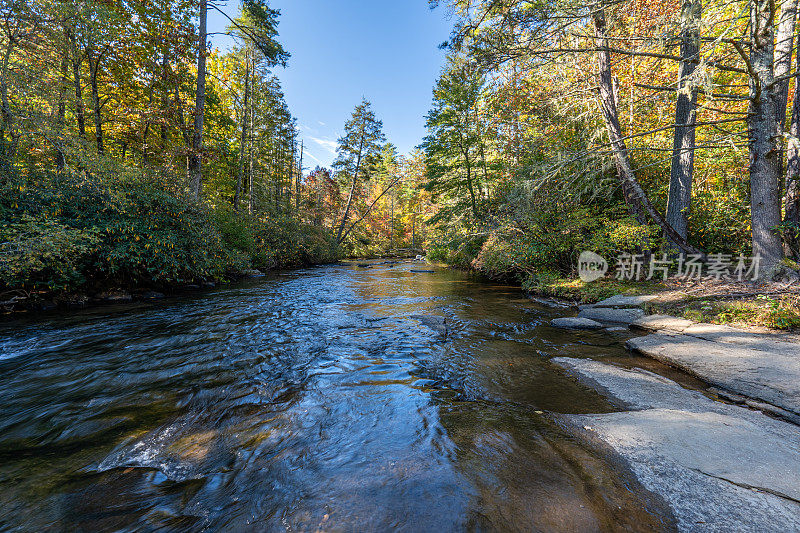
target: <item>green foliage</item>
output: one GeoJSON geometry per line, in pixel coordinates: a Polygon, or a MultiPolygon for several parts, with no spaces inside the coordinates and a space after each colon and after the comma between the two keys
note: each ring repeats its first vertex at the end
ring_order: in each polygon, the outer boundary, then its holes
{"type": "Polygon", "coordinates": [[[584,282],[579,279],[565,278],[555,273],[545,271],[536,273],[525,280],[522,285],[524,290],[540,295],[571,300],[586,304],[594,303],[618,294],[632,295],[649,294],[658,290],[660,286],[654,282],[643,282],[621,281],[611,278],[606,278],[589,283],[584,282]]]}
{"type": "Polygon", "coordinates": [[[753,323],[776,329],[786,330],[800,328],[800,299],[796,296],[787,295],[779,298],[764,295],[760,295],[754,300],[727,304],[723,310],[717,315],[715,322],[720,323],[742,323],[749,324],[753,323]]]}
{"type": "Polygon", "coordinates": [[[84,283],[83,271],[86,267],[91,253],[100,241],[97,230],[93,229],[86,230],[76,229],[45,218],[38,218],[25,214],[19,222],[4,224],[0,231],[0,280],[9,286],[31,288],[45,287],[52,290],[63,289],[84,283]]]}
{"type": "Polygon", "coordinates": [[[5,188],[0,195],[0,221],[2,225],[3,253],[0,265],[0,280],[7,288],[38,287],[54,290],[72,290],[94,286],[161,286],[201,279],[222,279],[252,267],[273,268],[336,260],[337,249],[329,233],[290,219],[267,220],[238,214],[227,207],[212,210],[170,194],[154,183],[144,180],[106,182],[98,178],[67,176],[54,178],[46,177],[22,186],[5,188]]]}

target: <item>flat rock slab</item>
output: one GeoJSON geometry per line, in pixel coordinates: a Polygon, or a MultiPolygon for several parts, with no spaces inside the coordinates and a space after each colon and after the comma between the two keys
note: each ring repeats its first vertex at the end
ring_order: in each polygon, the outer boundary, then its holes
{"type": "Polygon", "coordinates": [[[787,336],[779,334],[765,334],[722,325],[695,323],[683,330],[684,334],[710,341],[737,345],[751,349],[770,352],[777,352],[794,355],[800,359],[800,344],[791,341],[787,336]]]}
{"type": "Polygon", "coordinates": [[[690,320],[667,315],[647,315],[635,321],[631,324],[632,327],[651,331],[665,330],[682,331],[692,326],[694,322],[690,320]]]}
{"type": "Polygon", "coordinates": [[[556,328],[569,329],[594,330],[603,328],[602,324],[593,320],[585,318],[559,318],[551,320],[551,325],[556,328]]]}
{"type": "Polygon", "coordinates": [[[639,307],[652,300],[656,299],[659,295],[650,295],[632,296],[616,295],[594,304],[595,307],[639,307]]]}
{"type": "Polygon", "coordinates": [[[630,324],[643,317],[645,314],[643,310],[635,308],[629,309],[601,308],[596,307],[581,310],[578,315],[579,318],[584,318],[594,320],[602,323],[623,324],[630,324]]]}
{"type": "Polygon", "coordinates": [[[592,415],[568,415],[568,419],[607,443],[626,459],[642,484],[665,499],[671,507],[682,531],[800,531],[800,428],[741,407],[713,401],[699,392],[684,389],[671,380],[643,370],[622,368],[588,360],[557,358],[553,361],[565,367],[584,381],[621,400],[639,411],[592,415]]]}
{"type": "Polygon", "coordinates": [[[706,382],[750,398],[761,400],[800,415],[800,358],[794,352],[757,350],[743,344],[711,341],[684,334],[655,334],[628,340],[627,347],[650,357],[679,368],[698,377],[706,382]]]}

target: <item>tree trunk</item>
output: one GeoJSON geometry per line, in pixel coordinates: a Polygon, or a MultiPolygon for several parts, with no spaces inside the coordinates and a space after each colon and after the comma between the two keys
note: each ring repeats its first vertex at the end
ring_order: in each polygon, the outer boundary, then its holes
{"type": "Polygon", "coordinates": [[[296,177],[295,186],[295,210],[298,216],[300,216],[300,192],[302,176],[303,176],[302,165],[304,153],[304,143],[301,139],[301,146],[299,164],[298,173],[296,177]]]}
{"type": "Polygon", "coordinates": [[[75,111],[79,137],[86,140],[85,115],[85,110],[82,93],[81,68],[83,57],[79,55],[76,39],[72,30],[68,29],[67,36],[70,44],[72,59],[73,80],[75,96],[75,111]]]}
{"type": "Polygon", "coordinates": [[[598,62],[599,72],[598,81],[600,101],[604,118],[618,171],[618,177],[622,180],[623,189],[629,191],[630,199],[635,209],[643,212],[665,232],[669,239],[677,245],[680,250],[693,254],[702,254],[700,250],[688,244],[685,239],[674,230],[654,207],[636,179],[634,170],[631,164],[626,144],[622,136],[615,96],[611,68],[611,60],[608,42],[606,35],[606,21],[603,3],[596,5],[592,15],[592,19],[596,33],[596,39],[598,47],[598,62]]]}
{"type": "Polygon", "coordinates": [[[15,43],[12,39],[7,44],[7,48],[3,57],[2,70],[0,74],[0,115],[2,122],[0,125],[0,170],[3,174],[3,181],[6,181],[8,177],[12,175],[12,165],[16,150],[18,136],[14,132],[14,115],[11,109],[8,93],[9,62],[15,43]],[[6,136],[7,131],[11,137],[11,141],[7,143],[6,136]]]}
{"type": "Polygon", "coordinates": [[[58,103],[56,123],[57,133],[58,131],[57,148],[55,161],[57,171],[62,172],[65,167],[65,155],[62,146],[62,138],[64,129],[66,125],[66,98],[68,71],[68,59],[65,52],[60,65],[60,83],[58,93],[58,103]]]}
{"type": "Polygon", "coordinates": [[[192,141],[192,147],[189,159],[189,169],[192,192],[196,200],[200,200],[202,185],[202,157],[203,127],[206,92],[206,63],[207,41],[207,0],[200,0],[199,31],[197,67],[197,81],[196,98],[194,114],[194,125],[192,141]]]}
{"type": "Polygon", "coordinates": [[[391,204],[390,227],[390,248],[394,248],[394,217],[395,199],[395,195],[393,192],[391,199],[391,204]]]}
{"type": "Polygon", "coordinates": [[[360,140],[356,166],[353,175],[352,181],[344,214],[343,213],[342,221],[337,232],[337,243],[342,243],[342,236],[349,214],[351,207],[353,196],[358,174],[360,170],[364,138],[364,134],[362,130],[362,136],[360,140]]]}
{"type": "Polygon", "coordinates": [[[459,131],[460,147],[465,160],[466,180],[469,193],[470,193],[471,202],[471,206],[475,220],[479,219],[479,214],[477,205],[476,196],[472,180],[471,169],[471,163],[468,151],[465,146],[463,135],[459,131]]]}
{"type": "MultiPolygon", "coordinates": [[[[785,127],[790,79],[789,74],[791,70],[795,29],[797,17],[798,0],[783,0],[781,13],[777,29],[775,49],[774,71],[776,100],[776,121],[782,135],[785,127]]],[[[782,158],[778,161],[782,165],[782,158]]]]}
{"type": "Polygon", "coordinates": [[[699,59],[699,28],[701,20],[702,0],[684,0],[681,13],[681,63],[679,69],[677,98],[675,116],[675,126],[666,220],[684,240],[688,238],[688,217],[691,207],[691,193],[692,189],[696,130],[696,110],[698,94],[697,84],[692,78],[699,59]]]}
{"type": "Polygon", "coordinates": [[[238,213],[245,168],[245,161],[247,138],[248,130],[250,86],[250,59],[248,53],[246,57],[246,66],[245,87],[243,101],[242,126],[240,141],[240,158],[234,198],[234,209],[238,213]]]}
{"type": "Polygon", "coordinates": [[[794,234],[800,230],[800,97],[800,54],[796,56],[795,90],[787,149],[786,187],[785,196],[785,221],[790,227],[790,232],[787,236],[788,245],[796,257],[800,252],[798,239],[794,234]]]}
{"type": "Polygon", "coordinates": [[[102,105],[100,101],[98,82],[98,73],[101,60],[102,60],[103,52],[100,53],[96,59],[92,57],[92,52],[88,52],[88,60],[90,68],[90,81],[94,120],[96,145],[98,153],[103,153],[104,149],[102,123],[102,116],[101,111],[102,105]]]}
{"type": "Polygon", "coordinates": [[[748,119],[750,161],[749,168],[751,196],[751,218],[753,253],[761,257],[762,274],[770,275],[783,256],[781,240],[775,228],[781,223],[779,189],[779,165],[776,160],[780,153],[778,134],[780,130],[776,122],[778,97],[774,84],[774,36],[773,21],[775,17],[773,0],[752,0],[750,9],[751,47],[748,67],[751,72],[749,81],[750,89],[750,99],[748,119]]]}

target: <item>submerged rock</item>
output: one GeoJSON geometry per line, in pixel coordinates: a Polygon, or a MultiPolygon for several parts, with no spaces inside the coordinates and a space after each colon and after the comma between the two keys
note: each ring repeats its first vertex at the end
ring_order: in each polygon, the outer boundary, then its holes
{"type": "Polygon", "coordinates": [[[572,329],[593,330],[602,329],[603,325],[600,323],[591,319],[574,317],[567,317],[565,318],[557,318],[552,320],[550,324],[554,327],[564,329],[572,329]]]}
{"type": "Polygon", "coordinates": [[[141,297],[142,299],[147,300],[153,300],[162,299],[166,296],[163,293],[155,291],[148,291],[144,293],[143,293],[141,297]]]}

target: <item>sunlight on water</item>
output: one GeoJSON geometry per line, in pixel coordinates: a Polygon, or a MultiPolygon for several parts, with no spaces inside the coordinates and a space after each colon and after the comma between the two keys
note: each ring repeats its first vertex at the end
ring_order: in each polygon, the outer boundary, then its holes
{"type": "Polygon", "coordinates": [[[511,530],[588,531],[621,528],[649,531],[668,528],[661,505],[642,491],[620,465],[570,432],[557,413],[609,412],[614,408],[594,391],[568,377],[548,361],[551,356],[626,357],[620,346],[597,334],[565,334],[544,326],[554,313],[526,299],[515,289],[482,284],[458,272],[410,273],[410,265],[361,269],[344,264],[290,273],[142,308],[104,309],[2,325],[0,339],[0,529],[150,530],[160,527],[187,530],[511,530]]]}

